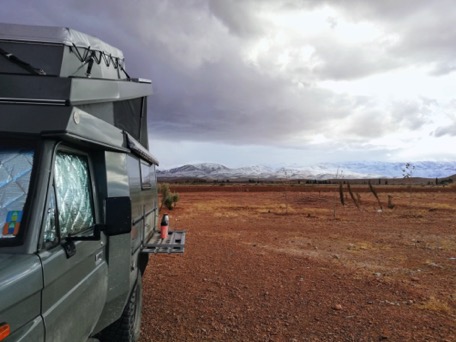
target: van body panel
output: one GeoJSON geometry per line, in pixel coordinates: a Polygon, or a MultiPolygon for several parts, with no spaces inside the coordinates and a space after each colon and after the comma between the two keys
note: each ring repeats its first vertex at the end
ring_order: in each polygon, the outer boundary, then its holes
{"type": "Polygon", "coordinates": [[[18,331],[18,337],[31,336],[29,331],[35,320],[37,320],[37,326],[41,325],[41,291],[43,287],[42,273],[40,259],[35,255],[18,255],[0,254],[0,292],[2,295],[0,302],[0,321],[9,323],[12,331],[18,331]]]}
{"type": "Polygon", "coordinates": [[[70,258],[66,256],[64,251],[59,245],[54,249],[40,253],[43,267],[44,285],[42,297],[42,313],[46,330],[46,341],[64,341],[71,335],[74,341],[82,341],[92,333],[104,306],[108,287],[108,267],[106,261],[104,244],[99,241],[81,241],[76,243],[76,254],[70,258]]]}
{"type": "MultiPolygon", "coordinates": [[[[125,246],[130,246],[131,242],[130,234],[123,234],[108,237],[107,251],[108,273],[108,287],[106,299],[106,303],[95,330],[97,332],[120,317],[132,287],[130,284],[130,275],[132,259],[130,249],[125,246]]],[[[107,197],[121,197],[130,195],[126,161],[127,157],[125,153],[109,152],[105,152],[106,173],[107,185],[107,197]]]]}

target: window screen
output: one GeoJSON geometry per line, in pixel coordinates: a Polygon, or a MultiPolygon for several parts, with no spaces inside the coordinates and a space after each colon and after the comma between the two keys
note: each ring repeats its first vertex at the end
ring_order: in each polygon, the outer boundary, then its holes
{"type": "Polygon", "coordinates": [[[0,236],[0,240],[14,238],[19,234],[23,211],[29,188],[33,162],[33,151],[13,148],[5,148],[0,150],[0,221],[1,225],[0,236]]]}
{"type": "Polygon", "coordinates": [[[54,170],[54,184],[51,189],[51,193],[48,205],[48,217],[45,226],[45,233],[44,231],[45,242],[51,242],[55,240],[58,230],[61,238],[71,235],[75,235],[89,228],[94,225],[93,205],[92,198],[91,186],[87,156],[60,151],[56,155],[54,170]]]}

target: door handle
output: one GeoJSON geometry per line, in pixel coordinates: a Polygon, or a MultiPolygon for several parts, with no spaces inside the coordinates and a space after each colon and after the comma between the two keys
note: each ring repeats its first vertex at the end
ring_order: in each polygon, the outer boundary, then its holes
{"type": "Polygon", "coordinates": [[[103,252],[102,251],[98,252],[95,256],[95,264],[97,265],[103,261],[103,252]]]}

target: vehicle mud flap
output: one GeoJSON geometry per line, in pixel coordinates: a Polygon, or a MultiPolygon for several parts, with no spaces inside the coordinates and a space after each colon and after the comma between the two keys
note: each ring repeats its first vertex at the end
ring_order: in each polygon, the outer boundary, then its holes
{"type": "Polygon", "coordinates": [[[163,254],[180,253],[184,253],[185,245],[185,239],[186,231],[175,231],[168,231],[167,237],[162,238],[160,232],[154,232],[151,238],[144,246],[142,250],[143,253],[150,253],[157,254],[161,253],[163,254]]]}

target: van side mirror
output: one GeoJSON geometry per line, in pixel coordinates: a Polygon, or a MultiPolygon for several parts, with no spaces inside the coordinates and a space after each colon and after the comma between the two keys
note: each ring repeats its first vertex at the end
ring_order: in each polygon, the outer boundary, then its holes
{"type": "Polygon", "coordinates": [[[112,197],[106,198],[106,213],[105,211],[106,219],[106,225],[104,231],[107,236],[111,236],[123,234],[130,233],[132,228],[131,209],[131,199],[127,195],[122,197],[112,197]]]}

